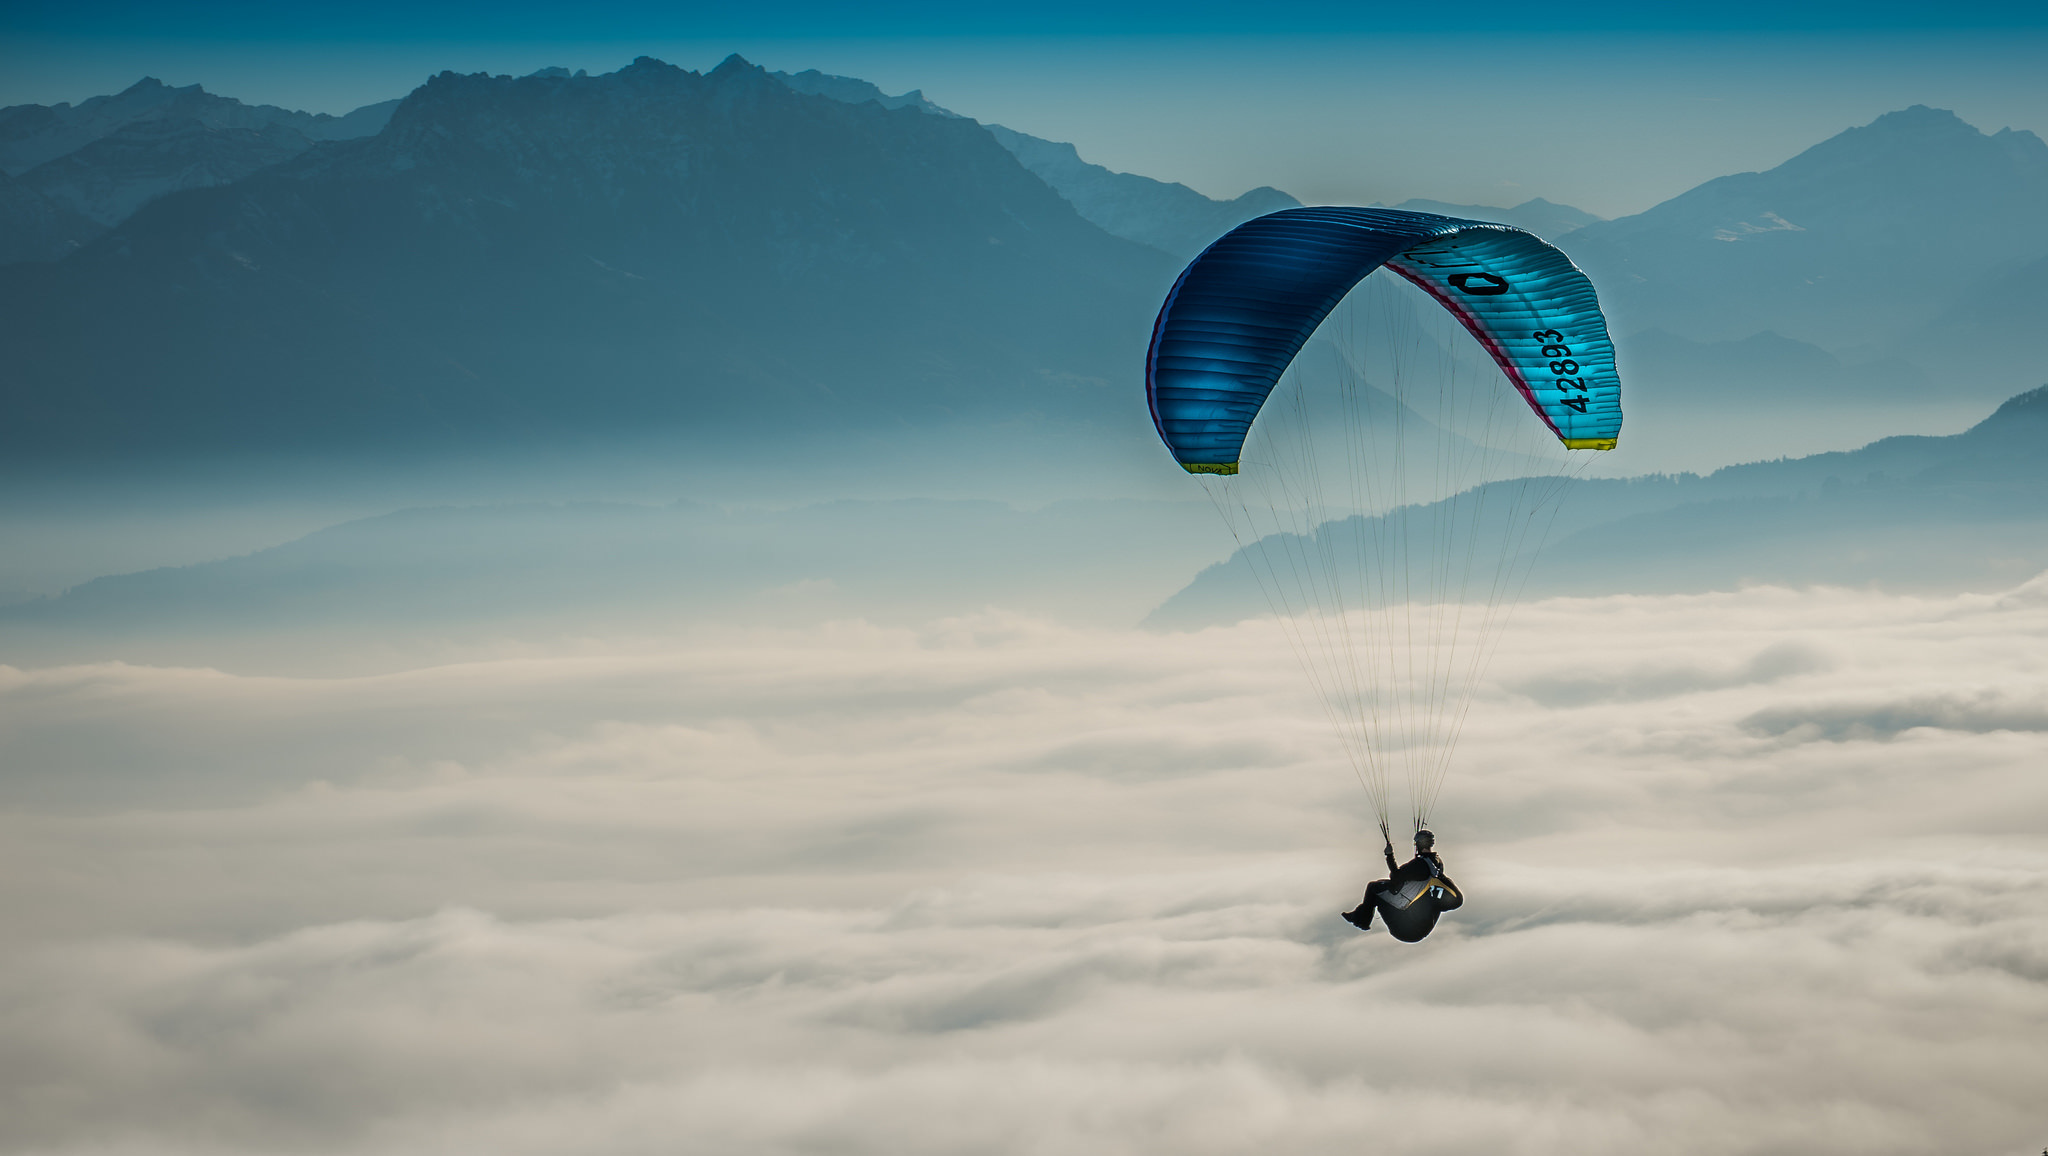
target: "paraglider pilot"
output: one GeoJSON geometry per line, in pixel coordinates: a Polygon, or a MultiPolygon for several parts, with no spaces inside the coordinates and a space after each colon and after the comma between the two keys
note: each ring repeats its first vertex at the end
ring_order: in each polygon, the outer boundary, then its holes
{"type": "Polygon", "coordinates": [[[1369,883],[1360,906],[1342,916],[1361,930],[1370,930],[1376,909],[1384,913],[1389,930],[1396,938],[1412,942],[1427,936],[1441,912],[1462,906],[1463,895],[1444,872],[1441,860],[1434,850],[1434,834],[1427,830],[1418,830],[1415,836],[1415,857],[1405,864],[1397,864],[1389,835],[1383,851],[1391,877],[1369,883]]]}

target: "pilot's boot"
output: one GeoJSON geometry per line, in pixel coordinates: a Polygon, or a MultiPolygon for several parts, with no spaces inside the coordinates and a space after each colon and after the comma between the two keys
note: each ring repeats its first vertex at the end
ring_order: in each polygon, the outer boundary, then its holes
{"type": "Polygon", "coordinates": [[[1371,930],[1373,915],[1373,906],[1367,903],[1361,903],[1358,908],[1341,914],[1343,918],[1361,930],[1371,930]]]}

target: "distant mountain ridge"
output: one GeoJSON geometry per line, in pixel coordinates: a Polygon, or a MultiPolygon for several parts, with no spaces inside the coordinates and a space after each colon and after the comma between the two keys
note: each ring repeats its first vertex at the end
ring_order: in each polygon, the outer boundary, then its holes
{"type": "Polygon", "coordinates": [[[0,265],[30,261],[39,262],[56,260],[72,251],[103,231],[102,226],[71,207],[57,202],[19,179],[0,171],[0,265]]]}
{"type": "Polygon", "coordinates": [[[1088,219],[1116,235],[1147,244],[1181,260],[1189,261],[1231,228],[1256,217],[1301,205],[1293,196],[1264,185],[1227,201],[1215,201],[1183,185],[1115,171],[1082,160],[1074,145],[1048,141],[992,124],[989,131],[1029,169],[1057,190],[1088,219]]]}
{"type": "Polygon", "coordinates": [[[172,192],[227,184],[305,151],[314,143],[289,125],[274,122],[257,128],[217,127],[191,117],[162,116],[132,121],[72,152],[33,168],[18,178],[21,183],[70,208],[104,228],[118,224],[147,202],[172,192]]]}
{"type": "Polygon", "coordinates": [[[770,77],[799,92],[855,104],[872,102],[890,110],[907,107],[933,115],[951,118],[960,116],[926,99],[921,90],[913,90],[894,96],[887,95],[877,86],[865,80],[830,74],[813,69],[794,74],[778,71],[767,73],[770,77]]]}
{"type": "Polygon", "coordinates": [[[465,622],[564,611],[587,622],[596,616],[620,623],[678,614],[721,617],[782,610],[928,619],[978,611],[990,604],[1099,617],[1108,604],[1125,623],[1173,581],[1156,572],[1161,558],[1191,568],[1214,554],[1213,513],[1204,502],[1069,501],[1027,511],[987,500],[835,501],[778,511],[729,511],[687,500],[663,506],[586,503],[413,508],[333,526],[250,555],[95,579],[55,597],[0,607],[0,639],[17,653],[20,629],[49,625],[177,631],[203,621],[208,632],[334,623],[465,622]],[[1064,558],[1061,582],[1047,582],[1048,558],[1064,558]]]}
{"type": "MultiPolygon", "coordinates": [[[[748,74],[793,98],[750,130],[772,134],[796,123],[826,163],[805,167],[793,139],[740,142],[713,116],[664,135],[633,118],[668,116],[647,86],[549,68],[525,78],[467,78],[511,93],[610,86],[611,100],[442,127],[438,142],[343,136],[385,124],[410,133],[382,104],[340,118],[294,113],[149,81],[78,105],[0,109],[0,144],[32,151],[101,135],[0,184],[0,263],[60,259],[119,221],[118,237],[79,253],[76,269],[0,272],[0,299],[20,337],[0,371],[0,391],[20,416],[0,432],[30,453],[82,453],[89,444],[218,445],[282,434],[294,445],[493,438],[548,429],[683,428],[692,422],[884,420],[848,398],[916,398],[916,414],[1038,413],[1087,422],[1116,413],[1147,323],[1178,264],[1240,221],[1296,203],[1268,188],[1228,201],[1083,161],[1074,147],[957,116],[914,91],[891,96],[869,82],[817,72],[748,74]],[[891,150],[924,131],[888,116],[946,123],[951,136],[931,188],[891,150]],[[578,117],[582,138],[560,139],[556,114],[578,117]],[[440,168],[431,177],[401,168],[429,155],[440,168]],[[583,393],[553,382],[611,381],[583,393]],[[852,159],[872,146],[877,168],[852,159]]],[[[2048,229],[2038,211],[2048,151],[2030,132],[1980,133],[1949,114],[1916,106],[1832,138],[1769,172],[1718,179],[1639,215],[1610,222],[1538,198],[1509,209],[1411,199],[1405,207],[1504,221],[1553,237],[1594,275],[1621,347],[1637,414],[1670,431],[1737,396],[1756,406],[1978,397],[2048,378],[2035,330],[2048,305],[2048,229]]]]}
{"type": "MultiPolygon", "coordinates": [[[[777,511],[730,511],[688,500],[661,507],[590,502],[417,508],[346,522],[244,556],[97,578],[54,596],[0,607],[0,637],[11,654],[72,663],[117,654],[130,661],[217,662],[237,651],[236,638],[278,632],[287,668],[354,645],[372,652],[423,622],[452,633],[497,637],[507,623],[554,624],[570,632],[643,629],[649,621],[814,621],[835,616],[918,622],[993,606],[1121,624],[1136,616],[1172,574],[1185,574],[1228,544],[1207,502],[1064,501],[1028,511],[984,500],[838,501],[777,511]]],[[[1892,437],[1855,451],[1730,468],[1711,475],[1574,482],[1529,597],[1727,590],[1745,584],[1889,584],[1910,589],[2008,589],[2048,566],[2048,461],[2037,449],[2048,434],[2048,388],[2012,399],[1974,429],[1955,437],[1892,437]]],[[[1237,557],[1205,569],[1149,616],[1153,628],[1196,629],[1268,613],[1264,595],[1237,557]]],[[[1323,528],[1337,536],[1364,526],[1355,520],[1323,528]]]]}
{"type": "Polygon", "coordinates": [[[2048,253],[2048,144],[2030,132],[2005,129],[1987,136],[1949,112],[1916,105],[1838,134],[1768,171],[1720,177],[1637,215],[1587,225],[1564,238],[1563,246],[1597,281],[1620,333],[1656,328],[1699,341],[1739,340],[1768,329],[1836,351],[1862,346],[1893,347],[1979,281],[2048,253]]]}
{"type": "MultiPolygon", "coordinates": [[[[1650,476],[1623,480],[1579,479],[1568,483],[1547,548],[1536,562],[1528,597],[1726,590],[1749,584],[1862,584],[1877,581],[1905,589],[1991,588],[2019,583],[2048,567],[2048,385],[2010,399],[1984,420],[1960,435],[1888,437],[1857,450],[1727,467],[1708,475],[1650,476]]],[[[1202,573],[1147,618],[1154,627],[1183,630],[1233,622],[1271,612],[1242,552],[1202,573]]],[[[1352,535],[1369,533],[1380,519],[1350,518],[1316,528],[1317,547],[1341,552],[1352,535]]]]}
{"type": "Polygon", "coordinates": [[[207,93],[200,84],[173,88],[147,76],[118,94],[91,98],[77,105],[19,105],[0,108],[0,170],[16,176],[42,163],[61,157],[138,121],[160,117],[187,118],[216,129],[261,129],[275,124],[287,127],[310,141],[354,139],[378,133],[400,102],[396,99],[365,106],[343,116],[307,113],[266,105],[248,105],[236,99],[207,93]]]}
{"type": "Polygon", "coordinates": [[[1513,225],[1554,243],[1560,237],[1603,219],[1569,205],[1560,205],[1538,197],[1509,208],[1451,203],[1419,198],[1410,199],[1390,207],[1513,225]]]}
{"type": "Polygon", "coordinates": [[[146,77],[119,94],[92,98],[77,105],[17,105],[0,110],[0,174],[37,195],[30,199],[11,186],[0,192],[0,262],[56,260],[118,223],[147,201],[170,192],[227,184],[311,148],[316,142],[367,137],[381,130],[398,101],[375,103],[340,117],[245,103],[205,92],[201,86],[170,87],[146,77]]]}
{"type": "MultiPolygon", "coordinates": [[[[993,123],[984,127],[1028,169],[1066,198],[1084,217],[1113,235],[1147,244],[1184,261],[1192,258],[1222,233],[1254,217],[1301,204],[1295,198],[1270,187],[1257,188],[1228,201],[1215,201],[1185,186],[1112,170],[1083,161],[1074,145],[1040,138],[993,123]]],[[[912,107],[931,114],[951,117],[959,115],[926,100],[918,89],[892,98],[868,82],[809,71],[795,76],[773,74],[796,88],[849,101],[873,100],[888,108],[912,107]]]]}
{"type": "MultiPolygon", "coordinates": [[[[379,102],[341,117],[303,113],[216,96],[196,84],[175,89],[148,77],[123,92],[71,105],[0,108],[0,170],[20,173],[41,199],[0,192],[0,261],[56,259],[163,193],[227,183],[326,140],[354,139],[379,132],[400,101],[379,102]]],[[[1103,230],[1187,260],[1238,223],[1301,203],[1279,190],[1262,186],[1229,200],[1214,200],[1183,186],[1084,162],[1075,147],[992,124],[985,127],[1022,163],[1103,230]]],[[[911,108],[930,115],[959,118],[915,90],[892,96],[866,80],[807,70],[767,74],[793,90],[849,103],[875,103],[886,109],[911,108]]],[[[1553,238],[1600,218],[1537,198],[1510,209],[1412,199],[1398,207],[1501,221],[1553,238]]],[[[534,71],[532,77],[571,79],[566,67],[534,71]]]]}
{"type": "MultiPolygon", "coordinates": [[[[1264,185],[1227,201],[1215,201],[1183,185],[1115,171],[1082,160],[1074,145],[1050,141],[991,123],[986,129],[1026,167],[1069,201],[1083,217],[1109,233],[1150,246],[1186,262],[1229,229],[1255,217],[1301,204],[1295,198],[1264,185]]],[[[852,103],[873,102],[890,109],[909,107],[936,116],[955,117],[959,115],[926,99],[920,89],[891,97],[868,81],[810,70],[795,75],[779,72],[769,74],[794,89],[852,103]]]]}
{"type": "MultiPolygon", "coordinates": [[[[1023,165],[1065,197],[1084,217],[1110,233],[1151,246],[1187,262],[1230,229],[1253,218],[1302,204],[1295,197],[1269,186],[1260,186],[1229,200],[1215,200],[1183,185],[1114,170],[1083,160],[1073,144],[1042,139],[995,123],[985,126],[1023,165]]],[[[1535,198],[1511,208],[1455,204],[1415,198],[1393,207],[1507,223],[1551,239],[1602,219],[1585,211],[1535,198]]],[[[914,108],[933,115],[952,117],[960,115],[933,103],[918,89],[893,97],[868,81],[813,71],[770,74],[800,91],[856,103],[873,101],[887,108],[914,108]]]]}
{"type": "Polygon", "coordinates": [[[1918,363],[1945,366],[1950,376],[1965,374],[1994,382],[2048,379],[2048,356],[2038,336],[2048,316],[2048,254],[2033,260],[1995,268],[1970,287],[1953,297],[1936,317],[1904,338],[1897,347],[1918,363]]]}
{"type": "Polygon", "coordinates": [[[1767,330],[1738,341],[1698,342],[1653,328],[1620,340],[1619,351],[1628,371],[1628,391],[1634,408],[1651,399],[1680,414],[1688,407],[1771,406],[1793,398],[1807,406],[1909,401],[1926,397],[1933,387],[1925,370],[1898,356],[1877,356],[1850,363],[1819,347],[1767,330]]]}
{"type": "Polygon", "coordinates": [[[1099,231],[971,121],[803,95],[735,56],[703,76],[645,58],[605,77],[441,75],[412,93],[376,137],[328,143],[232,184],[164,196],[65,262],[0,269],[0,307],[21,328],[0,391],[12,414],[0,446],[14,455],[481,442],[654,428],[770,435],[779,423],[822,429],[1052,411],[1074,421],[1115,409],[1104,387],[1130,361],[1127,334],[1142,327],[1173,272],[1164,255],[1099,231]]]}

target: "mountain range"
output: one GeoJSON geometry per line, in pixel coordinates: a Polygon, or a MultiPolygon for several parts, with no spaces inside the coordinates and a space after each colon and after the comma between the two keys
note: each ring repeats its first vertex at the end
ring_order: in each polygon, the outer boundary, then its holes
{"type": "Polygon", "coordinates": [[[1228,201],[1215,201],[1181,184],[1162,182],[1084,162],[1073,145],[1048,141],[992,124],[988,130],[1030,171],[1063,195],[1082,215],[1109,233],[1154,247],[1184,262],[1192,259],[1217,238],[1245,221],[1300,204],[1293,196],[1263,185],[1228,201]]]}
{"type": "MultiPolygon", "coordinates": [[[[2048,147],[2032,132],[2007,128],[1987,135],[1948,111],[1915,105],[1842,132],[1767,171],[1719,178],[1639,214],[1611,221],[1538,197],[1509,208],[1412,198],[1392,207],[1513,224],[1561,245],[1600,283],[1614,331],[1650,354],[1629,364],[1631,377],[1667,401],[1685,398],[1702,381],[1728,385],[1730,364],[1746,367],[1731,380],[1739,393],[1820,401],[1846,390],[1894,398],[1933,386],[1986,401],[2048,378],[2048,363],[2031,342],[2031,331],[2048,312],[2048,289],[2033,263],[2047,258],[2048,147]]],[[[1084,163],[1073,147],[990,126],[1001,142],[1099,226],[1186,260],[1241,220],[1299,203],[1277,190],[1261,187],[1228,202],[1210,201],[1187,189],[1084,163]]],[[[840,99],[878,99],[940,115],[954,115],[915,94],[890,99],[864,82],[830,78],[840,99]]]]}
{"type": "MultiPolygon", "coordinates": [[[[146,77],[123,92],[73,105],[21,105],[0,110],[0,173],[16,177],[50,203],[0,201],[0,262],[58,259],[149,201],[174,190],[225,184],[311,147],[315,141],[353,139],[378,133],[401,101],[379,102],[340,117],[252,105],[207,93],[198,84],[175,89],[146,77]],[[70,210],[73,218],[55,226],[44,220],[52,210],[70,210]]],[[[1027,167],[1104,230],[1188,259],[1234,224],[1299,202],[1275,189],[1257,188],[1231,201],[1215,201],[1182,186],[1085,163],[1072,146],[989,124],[988,130],[1027,167]]],[[[907,108],[937,116],[964,119],[913,91],[892,96],[867,81],[808,70],[766,74],[795,91],[853,104],[874,103],[888,110],[907,108]]],[[[530,74],[542,79],[580,79],[586,74],[552,66],[530,74]]]]}
{"type": "Polygon", "coordinates": [[[1740,341],[1766,330],[1840,354],[1906,354],[1945,387],[2006,392],[2041,382],[2048,367],[2039,355],[2013,357],[2032,337],[2031,333],[1978,331],[1975,342],[1941,329],[1954,310],[1981,296],[2000,297],[1998,285],[2048,252],[2048,146],[2034,133],[2008,128],[1986,135],[1949,112],[1916,105],[1843,132],[1767,171],[1720,177],[1637,215],[1586,225],[1560,244],[1601,285],[1611,321],[1621,335],[1653,328],[1699,342],[1740,341]]]}
{"type": "MultiPolygon", "coordinates": [[[[1178,183],[1163,182],[1085,162],[1072,144],[1050,141],[992,123],[986,129],[1028,170],[1052,187],[1086,219],[1115,236],[1149,245],[1185,262],[1196,255],[1222,233],[1254,217],[1300,204],[1293,197],[1270,187],[1259,187],[1228,201],[1216,201],[1178,183]]],[[[794,74],[776,72],[769,75],[797,90],[855,104],[872,102],[889,109],[907,108],[942,117],[960,116],[926,99],[920,89],[891,97],[868,81],[810,70],[794,74]]]]}
{"type": "Polygon", "coordinates": [[[647,59],[607,76],[439,76],[410,95],[376,137],[328,142],[231,184],[162,196],[65,261],[0,268],[0,314],[12,319],[3,396],[18,419],[0,434],[10,455],[213,452],[256,444],[283,450],[393,444],[468,444],[669,428],[703,439],[1050,411],[1086,421],[1113,407],[1107,392],[1175,269],[1165,255],[1094,227],[972,121],[803,94],[736,57],[704,76],[647,59]]]}
{"type": "MultiPolygon", "coordinates": [[[[409,638],[468,639],[669,628],[692,623],[792,622],[844,617],[915,623],[993,607],[1121,626],[1143,616],[1156,629],[1202,629],[1268,613],[1264,594],[1208,502],[1064,501],[1029,510],[994,501],[834,501],[779,510],[727,509],[689,500],[661,506],[608,503],[533,503],[408,509],[343,523],[242,557],[98,578],[56,596],[0,607],[0,644],[19,660],[70,662],[109,657],[289,669],[376,668],[409,638]]],[[[1569,482],[1528,597],[1723,590],[1746,584],[1875,584],[1906,590],[1996,589],[2016,585],[2048,565],[2048,387],[2012,399],[1963,435],[1887,438],[1857,450],[1727,468],[1712,474],[1569,482]]],[[[1347,535],[1373,532],[1373,520],[1358,518],[1322,526],[1317,545],[1342,548],[1347,535]]]]}
{"type": "Polygon", "coordinates": [[[1507,224],[1526,230],[1554,243],[1567,234],[1600,221],[1599,217],[1568,205],[1560,205],[1538,197],[1509,208],[1445,202],[1420,198],[1410,199],[1389,207],[1507,224]]]}
{"type": "Polygon", "coordinates": [[[72,251],[103,230],[97,223],[80,212],[51,199],[13,176],[0,171],[0,265],[24,262],[54,260],[72,251]]]}
{"type": "MultiPolygon", "coordinates": [[[[440,75],[406,98],[336,117],[290,112],[153,82],[79,104],[0,109],[0,292],[0,397],[14,417],[0,432],[6,461],[483,448],[657,431],[721,445],[798,428],[828,432],[1025,419],[1144,433],[1133,368],[1154,308],[1181,261],[1236,222],[1296,202],[1266,187],[1228,201],[1085,162],[1071,146],[958,116],[914,92],[891,96],[865,81],[815,72],[767,73],[736,57],[703,76],[644,59],[604,77],[547,68],[526,78],[440,75]]],[[[1744,406],[1924,404],[1929,398],[1995,399],[2048,377],[2032,335],[2044,313],[2048,147],[2027,131],[1980,132],[1952,114],[1916,106],[1842,133],[1768,171],[1718,179],[1635,216],[1607,221],[1538,198],[1508,209],[1411,200],[1403,206],[1508,221],[1554,239],[1594,274],[1620,343],[1635,409],[1670,431],[1744,406]]]]}
{"type": "Polygon", "coordinates": [[[179,190],[227,184],[311,148],[316,141],[355,139],[380,132],[399,100],[375,103],[340,117],[245,103],[205,92],[198,84],[177,88],[146,78],[118,94],[93,98],[76,105],[20,105],[0,109],[0,216],[0,262],[57,259],[86,243],[154,198],[179,190]]]}
{"type": "MultiPolygon", "coordinates": [[[[1752,584],[1882,584],[1894,589],[1986,589],[2019,584],[2048,566],[2048,386],[2014,397],[1969,430],[1952,436],[1896,436],[1854,450],[1726,467],[1707,475],[1658,475],[1627,479],[1575,479],[1564,484],[1546,548],[1534,562],[1529,597],[1725,590],[1752,584]]],[[[1148,617],[1151,625],[1182,630],[1233,622],[1268,612],[1265,596],[1243,549],[1203,573],[1148,617]]],[[[1428,516],[1439,504],[1422,510],[1325,522],[1304,545],[1343,556],[1354,536],[1386,534],[1393,519],[1428,516]]]]}
{"type": "Polygon", "coordinates": [[[57,596],[0,607],[0,647],[12,662],[62,663],[117,656],[127,660],[243,664],[254,653],[263,669],[320,669],[383,661],[409,637],[489,639],[553,632],[639,634],[676,625],[810,622],[835,618],[918,623],[1001,608],[1079,621],[1127,625],[1223,551],[1229,540],[1207,502],[1063,501],[1028,510],[997,502],[954,499],[821,502],[784,510],[728,509],[688,500],[657,506],[608,502],[503,504],[412,508],[343,523],[248,555],[95,579],[57,596]]]}
{"type": "Polygon", "coordinates": [[[199,84],[173,88],[147,76],[119,94],[91,98],[78,104],[22,105],[0,108],[0,170],[16,176],[137,122],[154,119],[194,120],[211,128],[259,130],[273,125],[288,128],[309,141],[353,139],[377,133],[401,101],[394,99],[365,106],[343,116],[307,113],[266,105],[252,105],[206,92],[199,84]]]}

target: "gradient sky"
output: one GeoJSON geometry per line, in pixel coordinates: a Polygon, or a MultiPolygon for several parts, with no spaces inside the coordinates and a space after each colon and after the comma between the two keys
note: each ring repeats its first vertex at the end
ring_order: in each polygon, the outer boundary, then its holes
{"type": "Polygon", "coordinates": [[[869,79],[891,92],[915,88],[957,112],[1078,145],[1086,159],[1228,196],[1268,183],[1312,202],[1395,201],[1413,196],[1505,206],[1539,194],[1608,216],[1636,212],[1713,176],[1771,166],[1834,132],[1915,102],[1953,109],[1980,128],[2048,129],[2048,9],[2024,4],[1578,5],[1561,9],[1494,2],[1460,7],[1461,31],[1445,32],[1441,14],[1408,7],[1307,4],[1276,12],[1241,5],[1063,4],[1005,11],[916,3],[876,8],[810,3],[763,6],[376,4],[67,5],[31,0],[0,15],[0,103],[75,101],[124,87],[144,74],[253,101],[334,113],[401,94],[440,69],[519,73],[554,64],[607,72],[643,53],[701,70],[733,50],[773,69],[815,68],[869,79]]]}

